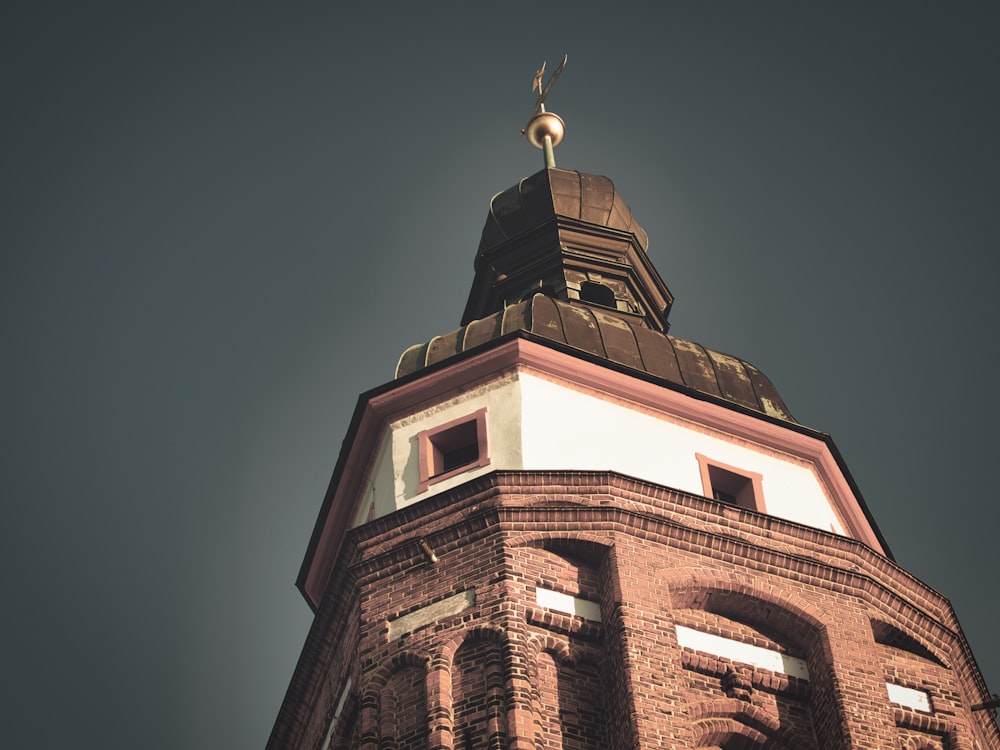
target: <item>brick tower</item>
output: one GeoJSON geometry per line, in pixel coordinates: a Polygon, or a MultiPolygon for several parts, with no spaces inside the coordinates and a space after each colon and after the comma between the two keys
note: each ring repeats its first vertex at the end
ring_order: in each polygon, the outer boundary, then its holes
{"type": "Polygon", "coordinates": [[[831,750],[853,748],[1000,750],[991,699],[948,601],[896,565],[829,435],[796,423],[770,381],[749,362],[667,335],[672,295],[646,255],[647,237],[609,179],[556,168],[546,147],[546,168],[492,199],[475,262],[475,276],[460,328],[403,352],[393,381],[361,395],[296,582],[316,615],[267,747],[277,750],[630,750],[634,748],[831,750]]]}

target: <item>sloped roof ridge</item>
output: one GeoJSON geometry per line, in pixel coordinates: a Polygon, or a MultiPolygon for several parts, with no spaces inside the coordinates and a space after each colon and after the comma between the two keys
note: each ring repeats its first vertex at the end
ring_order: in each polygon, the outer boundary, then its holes
{"type": "Polygon", "coordinates": [[[577,349],[568,337],[563,315],[573,308],[585,307],[603,349],[602,354],[579,349],[620,366],[629,359],[608,350],[607,326],[621,326],[621,322],[611,323],[612,318],[622,321],[630,328],[640,355],[629,368],[788,422],[796,423],[771,381],[754,365],[738,357],[644,327],[626,315],[552,298],[539,292],[486,318],[474,321],[450,333],[435,337],[429,342],[409,347],[400,358],[394,377],[403,377],[519,330],[577,349]],[[656,370],[649,364],[667,352],[677,363],[677,370],[656,370]],[[688,354],[683,358],[676,357],[678,343],[688,354]],[[725,368],[718,366],[722,360],[731,360],[735,366],[725,368]],[[432,347],[434,341],[447,341],[455,345],[432,347]],[[551,313],[536,306],[535,301],[540,297],[539,304],[550,307],[551,313]],[[471,326],[477,326],[477,336],[468,336],[471,326]],[[662,347],[665,352],[651,351],[662,347]]]}

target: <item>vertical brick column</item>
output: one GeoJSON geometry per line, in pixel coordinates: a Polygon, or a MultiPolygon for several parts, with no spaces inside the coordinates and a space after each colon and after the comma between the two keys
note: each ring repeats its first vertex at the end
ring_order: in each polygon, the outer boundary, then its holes
{"type": "Polygon", "coordinates": [[[508,582],[504,582],[502,589],[501,617],[507,637],[504,658],[506,670],[507,720],[507,750],[536,750],[534,742],[535,726],[532,705],[532,688],[528,666],[528,640],[523,603],[518,603],[517,590],[508,582]]]}
{"type": "Polygon", "coordinates": [[[882,667],[878,661],[871,630],[864,615],[843,610],[829,625],[822,644],[823,664],[814,664],[815,659],[810,659],[810,670],[819,672],[814,677],[817,730],[820,746],[848,750],[898,747],[899,740],[892,711],[889,704],[882,667]]]}
{"type": "Polygon", "coordinates": [[[606,617],[608,658],[615,667],[615,680],[621,684],[616,701],[624,704],[621,719],[629,721],[627,727],[611,728],[618,736],[611,743],[618,750],[623,750],[630,744],[636,748],[677,747],[693,747],[694,740],[686,721],[678,715],[688,700],[683,683],[683,673],[668,604],[650,561],[646,544],[623,536],[617,538],[615,546],[609,553],[603,576],[605,606],[609,609],[610,617],[606,617]]]}
{"type": "Polygon", "coordinates": [[[447,662],[441,655],[437,655],[430,663],[427,678],[428,726],[428,750],[453,750],[452,682],[447,662]]]}
{"type": "Polygon", "coordinates": [[[379,742],[378,697],[374,691],[366,691],[361,699],[360,716],[360,735],[359,750],[378,750],[379,742]]]}
{"type": "Polygon", "coordinates": [[[504,697],[504,680],[502,659],[500,653],[496,651],[489,651],[484,669],[486,682],[488,749],[493,750],[504,750],[506,731],[506,709],[504,697]]]}

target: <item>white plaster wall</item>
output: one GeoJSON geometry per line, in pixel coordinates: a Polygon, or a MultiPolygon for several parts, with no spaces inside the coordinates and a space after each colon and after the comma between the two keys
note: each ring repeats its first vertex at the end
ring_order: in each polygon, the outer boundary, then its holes
{"type": "Polygon", "coordinates": [[[521,429],[520,383],[513,374],[477,387],[391,424],[393,477],[392,511],[465,482],[474,477],[500,468],[521,469],[521,429]],[[416,489],[419,483],[418,448],[417,433],[471,414],[486,407],[487,442],[490,464],[435,483],[424,492],[418,495],[416,489]]]}
{"type": "Polygon", "coordinates": [[[359,507],[356,523],[364,523],[374,498],[376,518],[497,469],[562,470],[611,470],[699,495],[704,492],[696,453],[728,466],[762,475],[763,498],[767,513],[828,531],[845,533],[813,468],[791,457],[666,415],[642,411],[633,404],[593,395],[530,374],[509,375],[478,386],[390,424],[359,507]],[[419,479],[417,433],[468,415],[485,406],[490,463],[446,479],[417,494],[419,479]]]}
{"type": "Polygon", "coordinates": [[[630,404],[612,402],[530,375],[522,374],[522,468],[534,470],[566,469],[612,470],[695,494],[704,493],[696,452],[715,461],[761,475],[766,512],[779,517],[842,534],[843,530],[814,470],[788,456],[772,454],[761,447],[677,421],[671,421],[665,416],[641,412],[630,404]]]}
{"type": "Polygon", "coordinates": [[[394,495],[393,464],[390,448],[392,440],[390,430],[381,435],[377,456],[367,482],[359,489],[360,499],[354,525],[365,523],[369,518],[369,514],[373,518],[382,516],[395,511],[394,495]]]}

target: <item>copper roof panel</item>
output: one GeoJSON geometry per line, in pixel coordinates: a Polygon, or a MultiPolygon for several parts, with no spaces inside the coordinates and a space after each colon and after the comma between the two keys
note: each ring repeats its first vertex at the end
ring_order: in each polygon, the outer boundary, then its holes
{"type": "Polygon", "coordinates": [[[553,202],[551,197],[546,173],[542,171],[525,178],[519,183],[518,188],[521,197],[523,215],[520,219],[520,224],[525,230],[533,227],[551,217],[553,212],[553,202]]]}
{"type": "Polygon", "coordinates": [[[579,218],[584,221],[607,226],[614,202],[615,189],[611,181],[606,178],[588,174],[578,173],[581,187],[581,209],[579,218]]]}
{"type": "Polygon", "coordinates": [[[683,383],[677,358],[673,347],[671,338],[653,330],[644,327],[634,326],[634,330],[643,364],[643,369],[651,374],[668,380],[675,383],[683,383]]]}
{"type": "Polygon", "coordinates": [[[543,174],[547,173],[550,183],[553,205],[556,214],[576,218],[580,218],[580,178],[578,173],[561,170],[551,169],[543,171],[543,174]]]}
{"type": "Polygon", "coordinates": [[[625,231],[633,231],[634,218],[628,206],[621,200],[615,200],[611,208],[608,219],[607,225],[625,231]]]}
{"type": "Polygon", "coordinates": [[[638,372],[645,372],[665,382],[682,386],[766,415],[791,422],[795,422],[772,383],[753,365],[732,356],[708,350],[695,343],[676,338],[642,326],[630,315],[551,298],[539,292],[530,298],[429,342],[410,347],[401,356],[395,377],[403,377],[434,363],[518,331],[523,331],[578,350],[638,372]]]}
{"type": "Polygon", "coordinates": [[[396,369],[396,377],[399,378],[417,371],[426,366],[426,361],[425,356],[428,343],[414,345],[408,348],[401,356],[396,369]]]}
{"type": "Polygon", "coordinates": [[[606,177],[553,168],[542,170],[523,179],[519,184],[497,194],[491,201],[479,248],[480,254],[511,238],[519,235],[558,215],[635,234],[642,248],[646,248],[648,239],[612,182],[606,177]]]}
{"type": "Polygon", "coordinates": [[[542,171],[525,178],[518,184],[494,196],[490,203],[490,210],[484,227],[480,246],[481,250],[495,246],[530,229],[553,215],[553,203],[548,190],[546,171],[542,171]]]}
{"type": "Polygon", "coordinates": [[[473,321],[465,327],[464,346],[465,350],[473,348],[493,339],[497,338],[501,335],[501,327],[502,311],[478,320],[473,321]]]}
{"type": "Polygon", "coordinates": [[[759,410],[769,415],[788,421],[796,421],[787,408],[777,390],[765,374],[749,362],[744,362],[747,373],[754,387],[757,399],[760,404],[759,410]]]}
{"type": "Polygon", "coordinates": [[[714,366],[718,382],[724,398],[750,408],[758,408],[758,404],[752,383],[741,361],[728,355],[709,350],[708,354],[714,366]]]}
{"type": "Polygon", "coordinates": [[[462,347],[461,336],[464,330],[460,329],[432,339],[429,343],[426,358],[427,364],[432,364],[450,357],[462,351],[462,347]]]}
{"type": "Polygon", "coordinates": [[[703,392],[718,396],[722,395],[711,361],[701,346],[695,343],[671,337],[684,383],[690,387],[703,392]]]}
{"type": "Polygon", "coordinates": [[[590,310],[582,306],[575,306],[567,303],[559,306],[565,336],[567,344],[574,347],[601,357],[607,357],[597,324],[590,310]]]}
{"type": "Polygon", "coordinates": [[[501,335],[520,330],[531,330],[531,319],[528,301],[523,301],[503,309],[501,323],[501,335]]]}
{"type": "Polygon", "coordinates": [[[528,330],[549,339],[562,343],[567,343],[561,318],[555,302],[545,294],[535,294],[531,299],[531,324],[528,330]]]}
{"type": "Polygon", "coordinates": [[[593,309],[594,316],[598,324],[607,358],[614,361],[636,369],[643,369],[643,365],[635,335],[631,327],[621,318],[593,309]]]}

